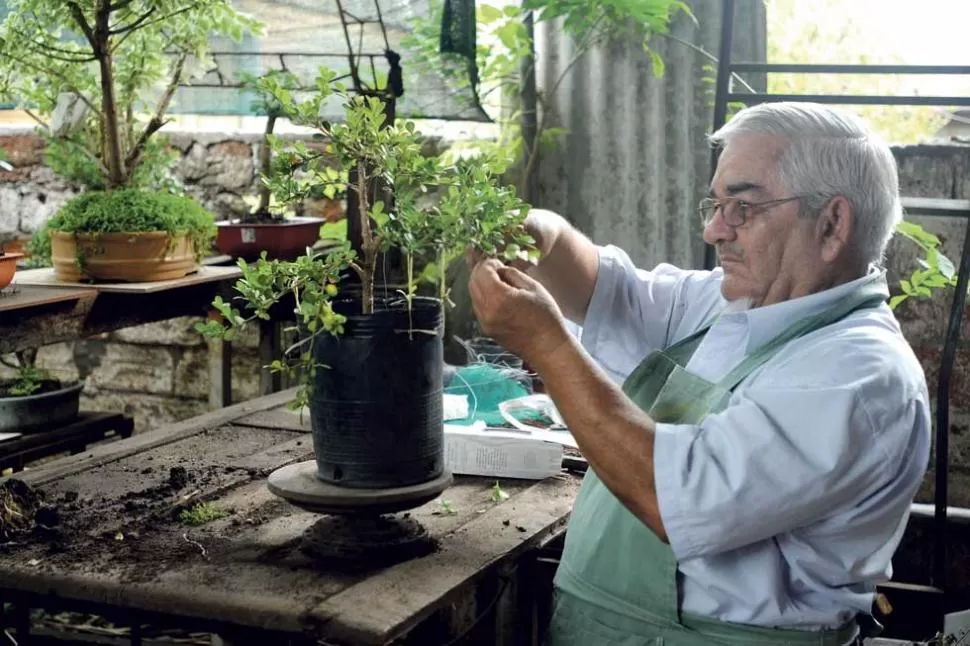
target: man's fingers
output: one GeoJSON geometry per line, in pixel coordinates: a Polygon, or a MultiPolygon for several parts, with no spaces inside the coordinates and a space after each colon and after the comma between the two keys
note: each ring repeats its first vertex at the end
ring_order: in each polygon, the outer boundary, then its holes
{"type": "Polygon", "coordinates": [[[496,271],[498,277],[511,286],[521,289],[531,289],[535,286],[536,281],[520,270],[514,267],[506,266],[500,266],[496,271]]]}
{"type": "Polygon", "coordinates": [[[478,264],[484,257],[483,253],[472,246],[468,246],[466,250],[465,257],[466,263],[470,271],[478,264]]]}

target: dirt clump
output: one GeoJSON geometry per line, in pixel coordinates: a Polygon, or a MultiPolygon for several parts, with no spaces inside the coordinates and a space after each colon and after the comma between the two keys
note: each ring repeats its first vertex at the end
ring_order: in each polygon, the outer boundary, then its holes
{"type": "MultiPolygon", "coordinates": [[[[7,543],[22,535],[31,533],[38,524],[37,514],[39,510],[48,507],[43,505],[43,496],[20,479],[10,479],[0,483],[0,543],[7,543]]],[[[41,520],[50,521],[53,517],[49,510],[43,512],[41,520]]]]}
{"type": "Polygon", "coordinates": [[[189,479],[187,470],[181,466],[177,466],[170,469],[168,482],[170,487],[174,490],[182,490],[188,483],[189,479]]]}

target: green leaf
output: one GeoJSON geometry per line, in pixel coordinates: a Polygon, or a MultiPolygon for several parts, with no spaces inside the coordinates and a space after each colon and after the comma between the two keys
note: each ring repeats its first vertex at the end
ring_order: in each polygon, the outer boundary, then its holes
{"type": "Polygon", "coordinates": [[[492,488],[491,495],[491,500],[495,503],[500,503],[510,498],[509,494],[502,489],[500,485],[499,481],[495,481],[495,483],[492,488]]]}
{"type": "Polygon", "coordinates": [[[483,4],[477,7],[477,17],[479,22],[483,24],[489,24],[502,18],[503,14],[502,10],[491,5],[483,4]]]}
{"type": "Polygon", "coordinates": [[[659,78],[664,76],[665,70],[665,64],[659,53],[652,49],[647,50],[651,60],[654,75],[659,78]]]}
{"type": "Polygon", "coordinates": [[[940,273],[947,279],[954,279],[956,276],[956,270],[953,264],[945,255],[938,253],[937,256],[937,261],[940,273]]]}

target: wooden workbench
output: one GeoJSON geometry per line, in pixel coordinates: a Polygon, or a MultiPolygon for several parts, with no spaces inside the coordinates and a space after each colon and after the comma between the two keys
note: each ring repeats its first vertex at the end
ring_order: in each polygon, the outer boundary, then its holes
{"type": "MultiPolygon", "coordinates": [[[[320,516],[299,510],[268,492],[265,478],[276,468],[313,457],[308,421],[283,408],[295,391],[287,390],[136,436],[17,475],[60,505],[67,540],[36,540],[0,553],[0,594],[4,600],[36,606],[85,607],[87,612],[120,613],[133,621],[157,621],[159,616],[183,626],[198,625],[223,635],[242,635],[258,643],[279,643],[280,633],[337,644],[441,643],[444,635],[463,631],[478,613],[504,605],[486,597],[502,597],[496,581],[510,578],[536,546],[562,532],[580,480],[567,472],[540,482],[507,480],[500,484],[511,498],[497,503],[492,500],[493,480],[459,476],[440,498],[410,512],[439,543],[436,552],[388,567],[341,573],[321,566],[299,550],[299,538],[320,516]],[[176,521],[170,510],[189,494],[192,501],[211,500],[230,515],[195,528],[176,521]],[[171,467],[185,467],[189,481],[183,489],[168,488],[171,467]],[[443,628],[441,613],[462,608],[468,616],[443,628]]],[[[529,643],[519,625],[511,630],[517,644],[529,643]]],[[[488,643],[514,643],[491,636],[488,643]]]]}

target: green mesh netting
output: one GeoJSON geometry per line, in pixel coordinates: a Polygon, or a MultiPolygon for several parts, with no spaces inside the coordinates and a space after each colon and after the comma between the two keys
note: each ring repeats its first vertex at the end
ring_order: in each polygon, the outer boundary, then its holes
{"type": "Polygon", "coordinates": [[[441,27],[440,48],[441,52],[457,54],[467,57],[474,61],[476,54],[476,10],[474,0],[444,0],[441,27]]]}
{"type": "Polygon", "coordinates": [[[490,427],[504,427],[508,425],[499,410],[499,404],[504,401],[530,394],[529,390],[513,377],[507,369],[483,363],[461,367],[446,389],[445,393],[464,395],[468,398],[469,416],[463,420],[449,420],[450,424],[468,425],[480,420],[490,427]]]}
{"type": "MultiPolygon", "coordinates": [[[[439,0],[341,0],[349,24],[345,32],[336,0],[233,0],[239,9],[259,18],[266,24],[266,35],[237,44],[230,42],[213,43],[215,68],[211,69],[191,87],[180,88],[172,111],[207,114],[251,114],[252,96],[232,85],[239,71],[257,74],[270,70],[285,69],[295,74],[310,87],[319,65],[324,65],[342,75],[348,75],[351,67],[348,48],[354,52],[353,61],[365,83],[386,78],[393,72],[395,58],[399,55],[404,94],[397,99],[396,113],[399,117],[478,121],[491,121],[480,105],[476,90],[477,72],[474,63],[475,16],[474,1],[460,0],[468,6],[460,8],[463,40],[448,40],[462,49],[460,55],[440,48],[444,38],[441,25],[448,24],[447,33],[453,34],[458,21],[450,17],[443,21],[446,6],[439,0]],[[389,48],[393,53],[390,61],[385,53],[389,48]],[[471,38],[471,50],[467,49],[469,33],[471,38]]],[[[343,115],[340,105],[332,105],[327,117],[337,119],[343,115]]]]}

